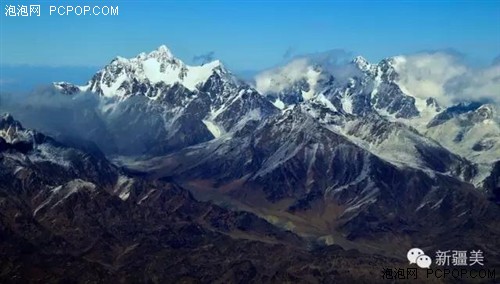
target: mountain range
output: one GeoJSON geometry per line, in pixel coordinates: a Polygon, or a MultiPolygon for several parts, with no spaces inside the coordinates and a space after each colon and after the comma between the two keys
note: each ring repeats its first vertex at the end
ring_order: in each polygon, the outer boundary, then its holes
{"type": "Polygon", "coordinates": [[[452,249],[480,249],[485,252],[488,265],[500,264],[500,156],[500,117],[495,103],[471,101],[444,103],[430,93],[427,98],[403,82],[405,57],[397,56],[372,64],[359,55],[341,67],[305,57],[258,74],[252,83],[239,79],[218,60],[193,67],[176,58],[165,45],[129,59],[117,57],[93,76],[84,87],[65,82],[53,83],[54,98],[78,101],[89,99],[95,102],[90,106],[53,108],[54,112],[71,114],[63,122],[49,123],[26,115],[30,107],[13,114],[4,116],[0,122],[0,172],[3,182],[1,188],[1,233],[6,236],[1,277],[49,281],[68,280],[87,282],[98,279],[147,282],[283,282],[374,281],[384,264],[406,266],[406,251],[414,246],[429,251],[452,249]],[[53,268],[71,262],[69,275],[53,268]],[[23,123],[37,130],[24,129],[23,123]]]}

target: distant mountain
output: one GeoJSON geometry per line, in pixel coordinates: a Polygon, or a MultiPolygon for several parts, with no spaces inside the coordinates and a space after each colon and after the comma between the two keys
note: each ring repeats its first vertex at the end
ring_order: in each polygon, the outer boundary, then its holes
{"type": "Polygon", "coordinates": [[[454,105],[440,105],[430,94],[425,98],[415,96],[401,81],[401,72],[410,72],[400,67],[407,60],[402,56],[384,59],[377,64],[372,64],[359,55],[345,66],[333,68],[327,64],[305,57],[294,61],[282,67],[266,71],[256,77],[256,88],[281,109],[289,108],[299,104],[309,105],[308,111],[314,114],[331,129],[344,134],[360,145],[391,161],[420,167],[427,164],[432,155],[423,154],[421,150],[425,145],[435,149],[443,149],[463,158],[480,164],[477,175],[476,184],[480,182],[491,168],[491,164],[500,159],[500,149],[496,146],[500,133],[500,118],[495,105],[476,102],[465,102],[454,105]],[[321,109],[315,109],[314,105],[319,105],[321,109]]]}
{"type": "Polygon", "coordinates": [[[100,111],[107,129],[113,135],[118,154],[164,154],[218,137],[234,128],[240,127],[248,120],[262,119],[275,113],[275,108],[254,89],[230,73],[220,62],[216,61],[199,66],[188,66],[174,56],[164,45],[148,54],[143,53],[134,58],[128,59],[118,57],[92,77],[87,86],[77,86],[63,82],[55,83],[55,87],[65,94],[71,95],[81,92],[90,92],[99,95],[102,99],[100,111]]]}
{"type": "Polygon", "coordinates": [[[356,115],[364,115],[375,112],[389,117],[400,118],[412,118],[428,112],[436,112],[440,109],[436,102],[431,98],[426,102],[405,93],[397,82],[398,74],[396,70],[397,58],[391,58],[383,60],[377,65],[370,64],[364,57],[358,56],[340,70],[331,71],[329,66],[323,66],[320,62],[314,61],[310,62],[307,58],[297,60],[283,67],[267,71],[256,77],[256,85],[258,90],[282,108],[310,99],[319,95],[323,95],[339,110],[345,113],[356,115]]]}
{"type": "MultiPolygon", "coordinates": [[[[308,281],[373,283],[384,267],[404,267],[407,263],[399,238],[403,234],[411,236],[412,244],[421,245],[427,250],[457,247],[488,251],[488,264],[493,266],[498,262],[497,239],[489,237],[498,234],[498,207],[486,201],[469,186],[444,176],[433,179],[422,172],[398,169],[353,145],[342,137],[330,138],[333,134],[299,112],[286,121],[278,122],[276,128],[290,127],[293,139],[283,143],[281,154],[275,157],[285,164],[277,167],[272,163],[252,177],[248,183],[266,185],[263,189],[274,201],[286,196],[306,193],[305,197],[288,207],[287,213],[321,227],[330,224],[331,235],[318,239],[304,238],[275,226],[251,213],[225,209],[208,202],[196,201],[188,191],[166,179],[149,179],[128,173],[113,165],[99,152],[67,146],[39,132],[26,129],[10,115],[0,117],[0,217],[2,281],[83,282],[121,281],[154,282],[184,282],[189,281],[273,283],[287,281],[308,281]],[[326,246],[321,243],[337,243],[367,251],[365,244],[376,244],[382,249],[390,246],[396,258],[343,249],[337,245],[326,246]],[[287,182],[299,185],[295,191],[275,191],[284,186],[282,176],[294,177],[287,182]],[[339,150],[331,153],[324,151],[326,146],[321,140],[342,145],[339,150]],[[301,176],[293,176],[304,160],[311,165],[301,176]],[[301,146],[284,161],[282,154],[287,154],[289,143],[301,146]],[[322,181],[333,185],[324,197],[320,191],[322,181]],[[310,127],[295,129],[292,122],[303,120],[310,127]],[[353,159],[360,163],[358,168],[344,168],[343,165],[353,165],[353,159]],[[346,236],[336,235],[334,226],[339,226],[346,236]],[[397,243],[388,246],[386,238],[397,243]],[[334,213],[345,208],[340,217],[334,213]],[[341,242],[345,238],[356,242],[341,242]]],[[[236,185],[231,191],[250,201],[259,195],[247,185],[236,185]]],[[[262,140],[255,150],[264,149],[272,140],[262,140]]],[[[221,172],[205,173],[212,178],[221,172]]],[[[215,153],[211,159],[218,164],[215,153]]],[[[242,142],[238,136],[233,143],[242,142]]],[[[243,160],[247,157],[229,157],[243,160]]]]}
{"type": "Polygon", "coordinates": [[[99,99],[99,107],[94,115],[103,123],[103,132],[112,137],[104,142],[91,135],[85,137],[102,148],[114,143],[113,150],[104,152],[117,164],[150,180],[170,180],[191,191],[195,198],[253,213],[279,227],[288,229],[300,236],[321,242],[355,248],[367,253],[383,253],[389,248],[402,253],[409,244],[432,248],[439,244],[451,247],[458,245],[470,247],[478,246],[490,251],[494,260],[500,255],[488,236],[498,235],[499,207],[494,202],[497,198],[500,124],[496,107],[491,104],[464,102],[454,105],[439,103],[430,92],[426,97],[416,91],[415,86],[406,86],[401,78],[409,71],[401,67],[406,58],[400,56],[385,59],[374,65],[360,56],[345,65],[337,66],[305,58],[296,59],[287,65],[256,75],[254,86],[238,79],[218,61],[198,66],[189,66],[173,56],[167,48],[162,46],[158,50],[129,59],[118,57],[93,76],[86,86],[78,86],[63,82],[54,84],[61,96],[92,96],[99,99]]]}
{"type": "Polygon", "coordinates": [[[462,103],[448,108],[432,119],[426,127],[424,135],[435,139],[454,152],[462,155],[473,161],[480,163],[489,163],[500,160],[500,119],[495,106],[490,104],[470,103],[462,103]]]}
{"type": "MultiPolygon", "coordinates": [[[[128,59],[118,57],[93,76],[86,86],[76,86],[66,82],[55,83],[56,88],[69,95],[82,92],[97,93],[102,99],[100,111],[104,122],[103,126],[112,137],[101,147],[115,154],[140,154],[159,155],[176,151],[185,147],[208,141],[241,127],[241,123],[250,120],[261,120],[279,114],[279,110],[299,104],[321,105],[331,109],[337,118],[347,122],[355,120],[362,121],[368,116],[371,123],[374,116],[381,116],[378,125],[398,121],[417,129],[420,135],[400,126],[406,136],[417,137],[408,139],[417,144],[436,144],[430,138],[444,145],[455,154],[474,161],[490,164],[498,159],[498,155],[482,155],[486,160],[477,159],[469,155],[474,150],[451,146],[442,135],[432,135],[433,131],[427,129],[446,117],[447,113],[454,112],[454,106],[441,106],[430,96],[425,99],[413,96],[399,81],[398,67],[404,59],[400,57],[388,58],[375,65],[358,55],[340,72],[318,62],[301,59],[279,68],[265,72],[256,77],[256,89],[236,78],[218,60],[199,66],[189,66],[173,56],[166,46],[162,46],[148,54],[143,53],[134,58],[128,59]]],[[[374,137],[362,138],[370,133],[357,133],[348,127],[342,126],[340,131],[364,144],[373,144],[374,137]]],[[[410,144],[411,149],[398,147],[401,151],[394,160],[405,163],[415,160],[422,165],[420,157],[408,157],[407,152],[415,152],[410,144]]],[[[375,148],[390,147],[391,141],[385,143],[378,138],[379,145],[375,148]]],[[[484,148],[479,141],[475,141],[475,149],[484,148]]],[[[491,119],[493,127],[499,126],[497,121],[491,119]]]]}
{"type": "MultiPolygon", "coordinates": [[[[286,227],[302,235],[313,235],[319,238],[333,238],[335,243],[344,245],[354,240],[358,247],[374,245],[382,247],[387,246],[401,238],[408,238],[415,244],[426,246],[433,244],[425,242],[419,243],[420,235],[425,234],[432,242],[445,243],[462,242],[457,239],[438,237],[448,228],[459,231],[460,239],[467,234],[472,237],[475,233],[467,229],[466,220],[475,214],[467,208],[480,208],[485,203],[492,211],[488,218],[498,219],[493,212],[499,209],[492,204],[484,201],[488,196],[483,196],[471,185],[451,176],[449,171],[430,171],[429,166],[438,169],[442,164],[448,165],[450,157],[460,163],[460,159],[451,155],[443,149],[422,149],[423,153],[428,150],[429,167],[421,169],[411,166],[391,163],[352,142],[344,136],[329,130],[297,106],[281,117],[277,117],[254,129],[249,128],[236,133],[229,140],[215,140],[191,147],[162,158],[156,158],[148,162],[149,167],[139,166],[136,170],[147,172],[153,178],[168,176],[195,192],[195,196],[228,202],[237,208],[249,210],[286,227]],[[232,201],[221,199],[220,195],[229,196],[232,201]]],[[[484,220],[478,215],[476,220],[484,220]]]]}
{"type": "MultiPolygon", "coordinates": [[[[327,281],[355,279],[367,280],[381,267],[370,267],[373,257],[357,253],[349,253],[337,247],[318,252],[306,250],[309,243],[290,232],[282,230],[248,212],[231,211],[211,204],[197,201],[185,190],[167,181],[149,181],[125,173],[111,164],[99,153],[66,146],[43,134],[26,129],[10,115],[0,116],[0,230],[1,282],[38,282],[117,282],[125,279],[129,282],[168,282],[199,281],[246,282],[250,281],[277,282],[310,278],[314,272],[301,271],[306,267],[323,266],[324,276],[317,276],[327,281]],[[349,272],[349,265],[340,265],[330,268],[324,263],[325,259],[333,260],[341,255],[346,262],[361,263],[358,275],[349,272]],[[281,260],[296,258],[293,269],[281,260]]],[[[380,258],[380,265],[401,262],[390,258],[380,258]]]]}

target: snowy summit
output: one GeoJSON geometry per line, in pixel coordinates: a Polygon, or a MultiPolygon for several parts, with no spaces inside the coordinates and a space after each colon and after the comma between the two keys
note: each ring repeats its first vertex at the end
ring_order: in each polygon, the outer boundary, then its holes
{"type": "Polygon", "coordinates": [[[87,85],[80,88],[83,91],[89,91],[98,93],[103,96],[108,97],[123,97],[133,93],[131,87],[137,83],[144,83],[155,84],[162,83],[168,86],[179,84],[191,91],[195,91],[199,85],[205,82],[215,71],[224,69],[220,61],[216,60],[199,66],[191,66],[186,64],[179,59],[175,58],[171,51],[164,44],[155,50],[149,53],[142,53],[133,58],[117,57],[95,75],[87,85]]]}

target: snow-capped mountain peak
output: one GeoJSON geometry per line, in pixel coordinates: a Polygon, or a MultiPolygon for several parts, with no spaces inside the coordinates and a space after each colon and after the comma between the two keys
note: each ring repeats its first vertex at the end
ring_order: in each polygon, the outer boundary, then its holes
{"type": "Polygon", "coordinates": [[[276,107],[283,109],[311,99],[317,95],[320,89],[319,83],[323,77],[324,73],[321,67],[311,62],[306,58],[299,58],[290,62],[284,66],[264,71],[256,76],[255,80],[256,84],[256,89],[263,95],[268,97],[276,107]]]}
{"type": "MultiPolygon", "coordinates": [[[[227,72],[221,62],[217,60],[198,66],[190,66],[174,56],[170,50],[164,45],[148,53],[142,53],[132,58],[127,58],[118,56],[97,73],[93,77],[86,86],[75,86],[74,90],[87,91],[95,92],[105,97],[115,97],[124,98],[142,92],[136,88],[137,84],[151,87],[158,84],[163,84],[167,86],[171,86],[179,84],[190,91],[195,92],[214,72],[221,73],[227,72]]],[[[55,87],[66,89],[61,83],[56,83],[55,87]]],[[[157,96],[147,96],[154,99],[157,96]]]]}
{"type": "Polygon", "coordinates": [[[171,51],[164,45],[163,45],[154,50],[148,53],[144,52],[140,53],[136,57],[132,58],[127,58],[120,56],[118,56],[110,62],[110,65],[116,65],[114,66],[125,65],[139,65],[149,60],[152,61],[156,61],[163,64],[170,64],[179,66],[183,64],[181,60],[175,58],[171,51]]]}
{"type": "Polygon", "coordinates": [[[155,55],[161,57],[165,57],[172,58],[173,56],[173,55],[169,48],[165,45],[161,45],[155,50],[153,51],[148,55],[153,56],[155,55]]]}
{"type": "Polygon", "coordinates": [[[403,56],[398,56],[385,58],[376,64],[371,64],[362,57],[358,56],[351,62],[365,75],[362,79],[362,84],[371,89],[371,99],[374,103],[375,109],[382,115],[394,119],[404,119],[407,123],[409,118],[416,119],[419,124],[424,124],[441,111],[441,107],[431,93],[426,94],[426,96],[420,96],[415,94],[413,86],[407,86],[401,76],[405,77],[407,70],[403,67],[407,59],[403,56]]]}
{"type": "Polygon", "coordinates": [[[155,58],[159,61],[163,61],[164,62],[169,60],[172,61],[176,59],[173,54],[167,46],[163,45],[162,45],[157,48],[157,49],[152,51],[148,53],[144,52],[142,52],[135,57],[137,58],[128,59],[124,57],[120,56],[117,56],[115,60],[121,61],[124,62],[135,59],[140,60],[145,60],[151,58],[155,58]]]}
{"type": "Polygon", "coordinates": [[[424,125],[442,110],[431,92],[424,96],[416,93],[413,85],[408,86],[404,80],[407,71],[404,67],[406,60],[405,56],[388,57],[376,63],[370,63],[365,57],[357,56],[345,65],[314,64],[308,57],[295,59],[284,66],[265,71],[256,76],[256,89],[274,103],[278,108],[283,109],[311,99],[323,93],[325,98],[329,100],[338,110],[342,109],[345,113],[362,116],[375,112],[392,120],[416,121],[420,125],[424,125]]]}
{"type": "Polygon", "coordinates": [[[373,66],[374,67],[368,60],[361,56],[356,56],[352,61],[352,63],[356,65],[361,71],[365,72],[373,70],[373,66]]]}
{"type": "Polygon", "coordinates": [[[110,129],[110,135],[118,137],[129,137],[125,140],[117,138],[109,151],[124,149],[130,153],[138,154],[149,153],[163,154],[228,134],[244,126],[247,122],[261,119],[277,112],[275,107],[248,84],[238,79],[217,60],[197,66],[188,65],[174,56],[164,45],[151,52],[144,53],[132,58],[117,57],[95,74],[86,86],[81,87],[62,82],[53,84],[62,94],[71,95],[81,92],[90,92],[99,96],[98,113],[108,120],[106,127],[110,129]],[[131,135],[130,128],[140,129],[131,135]],[[156,142],[151,143],[148,138],[156,142]]]}
{"type": "Polygon", "coordinates": [[[1,138],[10,143],[12,143],[18,140],[25,140],[26,135],[20,135],[23,131],[24,130],[19,122],[15,120],[14,119],[11,114],[7,113],[0,116],[0,138],[1,138]]]}

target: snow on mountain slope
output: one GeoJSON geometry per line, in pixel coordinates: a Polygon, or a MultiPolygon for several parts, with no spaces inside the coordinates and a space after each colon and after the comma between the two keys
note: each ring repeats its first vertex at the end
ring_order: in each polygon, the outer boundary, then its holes
{"type": "Polygon", "coordinates": [[[50,137],[31,129],[26,129],[9,114],[5,114],[0,117],[0,152],[2,157],[8,158],[3,160],[4,165],[9,162],[17,164],[16,173],[21,173],[25,167],[29,167],[36,165],[40,167],[53,166],[65,171],[64,177],[60,176],[47,176],[42,178],[54,181],[60,178],[82,178],[81,172],[86,171],[88,180],[99,180],[105,183],[112,184],[117,177],[117,170],[112,166],[103,162],[105,156],[97,149],[93,149],[87,148],[88,152],[84,152],[83,147],[74,148],[61,144],[50,137]]]}
{"type": "Polygon", "coordinates": [[[374,109],[380,114],[392,120],[409,121],[422,120],[427,122],[438,113],[442,110],[433,97],[433,93],[427,93],[426,96],[415,96],[402,82],[400,73],[405,71],[400,67],[405,60],[403,56],[398,56],[381,60],[378,64],[372,64],[362,57],[358,56],[351,62],[364,73],[362,80],[363,84],[368,89],[365,91],[370,93],[370,99],[374,109]]]}
{"type": "MultiPolygon", "coordinates": [[[[254,88],[235,77],[217,61],[200,66],[189,66],[173,56],[167,48],[163,46],[149,54],[143,53],[134,58],[128,59],[118,57],[96,74],[88,84],[88,90],[100,94],[103,102],[101,106],[108,127],[118,142],[118,153],[126,154],[135,153],[156,155],[169,153],[183,148],[223,137],[228,138],[249,124],[253,130],[270,117],[283,116],[287,110],[297,107],[320,122],[324,126],[349,139],[370,152],[395,164],[427,169],[456,176],[463,180],[469,180],[475,169],[462,158],[468,159],[471,152],[461,148],[445,149],[454,145],[440,141],[447,136],[428,131],[427,125],[445,111],[433,97],[434,92],[419,92],[418,85],[405,74],[418,67],[408,65],[405,57],[399,56],[382,60],[375,65],[359,55],[344,66],[333,66],[307,58],[299,58],[282,67],[269,70],[257,75],[254,88]],[[132,139],[124,140],[118,138],[132,135],[132,139]],[[124,151],[131,146],[136,152],[124,151]]],[[[65,83],[56,85],[69,94],[73,91],[80,91],[84,88],[65,83]]],[[[482,143],[489,146],[496,136],[488,134],[497,130],[493,125],[482,143]]],[[[422,84],[432,85],[426,90],[436,90],[438,96],[444,91],[436,87],[438,83],[429,83],[424,80],[422,84]]],[[[485,151],[483,157],[496,157],[487,153],[499,151],[494,147],[490,147],[491,152],[485,151]]],[[[473,158],[477,163],[485,160],[473,158]]],[[[440,70],[436,77],[446,71],[440,70]]],[[[475,136],[481,133],[471,131],[475,136]]],[[[475,141],[476,148],[481,146],[475,141]]]]}
{"type": "Polygon", "coordinates": [[[308,60],[304,58],[295,60],[284,66],[269,70],[257,75],[255,79],[256,89],[262,94],[264,94],[271,98],[275,106],[281,109],[298,103],[302,101],[311,99],[317,92],[316,87],[321,77],[321,70],[310,64],[308,60]]]}
{"type": "Polygon", "coordinates": [[[455,62],[452,56],[440,53],[428,55],[398,56],[391,58],[391,65],[396,73],[394,81],[405,94],[415,98],[415,105],[419,112],[418,116],[409,118],[405,117],[396,119],[418,130],[421,134],[438,142],[452,152],[474,162],[487,165],[479,165],[479,168],[488,168],[494,162],[500,159],[500,120],[495,105],[476,102],[452,104],[452,95],[447,88],[447,84],[467,72],[466,67],[455,62]]]}
{"type": "MultiPolygon", "coordinates": [[[[257,86],[261,85],[261,91],[272,100],[299,103],[300,109],[320,122],[327,128],[349,139],[374,154],[399,166],[407,166],[439,172],[459,177],[464,180],[470,180],[475,171],[474,167],[466,160],[450,152],[434,140],[423,136],[406,123],[398,122],[416,119],[428,122],[440,109],[436,102],[429,97],[422,107],[421,99],[405,94],[397,84],[398,74],[394,65],[397,60],[391,58],[383,60],[378,64],[371,64],[359,55],[347,66],[351,69],[347,76],[339,76],[336,70],[319,65],[313,65],[321,74],[313,78],[309,77],[307,71],[313,68],[312,63],[304,59],[296,60],[286,66],[260,74],[256,79],[257,86]],[[307,80],[318,79],[313,85],[316,92],[310,97],[299,96],[310,86],[307,80]],[[299,98],[294,101],[288,98],[299,98]],[[423,112],[426,116],[422,117],[423,112]]],[[[295,104],[287,104],[288,109],[295,104]]]]}
{"type": "Polygon", "coordinates": [[[117,149],[114,154],[141,154],[156,155],[178,150],[185,147],[217,138],[232,131],[234,127],[244,121],[249,122],[249,118],[260,120],[279,111],[248,84],[238,79],[217,60],[200,66],[188,66],[174,56],[164,45],[155,50],[149,53],[142,53],[129,60],[119,56],[93,76],[87,86],[77,86],[67,83],[55,83],[55,87],[64,94],[71,95],[81,92],[95,93],[99,95],[99,102],[98,116],[103,118],[106,131],[110,132],[117,149]],[[255,113],[261,117],[255,118],[255,113]]]}
{"type": "Polygon", "coordinates": [[[277,106],[282,109],[312,98],[322,93],[339,108],[350,114],[363,115],[374,111],[390,119],[405,119],[422,118],[427,122],[441,110],[429,93],[429,97],[424,99],[413,95],[400,83],[396,67],[400,65],[401,59],[397,57],[385,59],[376,64],[371,64],[363,57],[357,56],[348,64],[333,67],[305,57],[294,60],[285,66],[265,71],[255,77],[257,90],[267,97],[277,106]]]}
{"type": "MultiPolygon", "coordinates": [[[[447,82],[461,75],[466,71],[462,65],[453,63],[452,57],[439,54],[428,56],[397,56],[385,59],[376,64],[372,64],[360,56],[355,57],[348,65],[334,68],[306,58],[297,59],[282,67],[259,74],[256,78],[258,89],[268,98],[282,109],[301,103],[308,104],[301,94],[306,91],[310,91],[309,87],[314,86],[314,95],[306,97],[308,101],[320,96],[328,100],[335,109],[336,115],[341,115],[359,117],[361,122],[364,117],[381,117],[394,122],[400,122],[418,130],[420,135],[408,129],[396,135],[406,135],[406,137],[395,137],[377,145],[390,148],[391,141],[406,141],[401,143],[400,151],[381,151],[387,154],[399,156],[398,161],[415,160],[415,155],[411,154],[414,150],[412,145],[417,145],[421,142],[427,145],[439,143],[452,152],[475,162],[495,162],[500,154],[495,142],[499,135],[499,125],[497,120],[489,120],[475,126],[464,126],[464,122],[455,122],[458,118],[451,121],[442,126],[430,129],[428,125],[443,115],[446,109],[452,106],[446,86],[447,82]],[[458,134],[464,135],[465,142],[452,142],[458,134]],[[313,69],[320,74],[310,78],[307,71],[313,69]],[[405,146],[408,141],[415,141],[405,146]],[[318,80],[311,84],[312,79],[318,80]]],[[[367,135],[362,134],[364,140],[375,139],[376,134],[372,133],[367,135]]],[[[344,129],[343,134],[350,132],[344,129]]],[[[368,119],[367,126],[372,123],[368,119]]],[[[392,161],[396,157],[389,157],[392,161]]]]}
{"type": "MultiPolygon", "coordinates": [[[[480,136],[484,138],[475,148],[485,150],[484,158],[499,149],[488,146],[498,138],[493,135],[498,129],[491,127],[486,134],[480,132],[479,123],[496,125],[489,117],[489,107],[473,108],[473,114],[460,118],[465,112],[453,113],[450,108],[442,109],[432,96],[416,95],[413,85],[403,84],[396,67],[400,58],[384,59],[376,65],[359,56],[345,66],[344,73],[313,62],[301,60],[261,75],[255,89],[234,77],[230,72],[219,66],[209,70],[198,70],[184,66],[168,52],[161,48],[149,59],[145,53],[129,60],[119,58],[93,77],[88,91],[97,92],[105,103],[111,102],[113,106],[103,111],[107,126],[120,143],[118,154],[154,156],[143,169],[152,179],[168,177],[191,185],[213,189],[244,202],[253,199],[279,204],[288,213],[322,211],[324,207],[341,205],[336,216],[353,236],[363,234],[368,222],[374,224],[373,231],[385,231],[387,215],[396,216],[391,225],[419,224],[435,228],[435,221],[420,216],[438,208],[456,216],[468,209],[470,203],[463,202],[483,179],[495,174],[486,174],[492,169],[471,164],[463,148],[453,152],[438,141],[449,139],[438,131],[425,136],[411,125],[417,124],[444,131],[454,123],[464,129],[465,122],[474,122],[470,137],[480,136]],[[186,75],[194,69],[196,75],[186,75]],[[406,216],[402,223],[398,216],[406,216]],[[169,64],[162,67],[160,60],[169,64]]],[[[118,190],[117,195],[124,201],[134,197],[126,190],[118,190]]],[[[58,85],[69,93],[83,88],[58,85]]],[[[450,219],[446,216],[440,221],[445,222],[450,219]]],[[[325,215],[329,223],[333,217],[325,215]]],[[[323,233],[333,229],[329,226],[323,233]]]]}
{"type": "Polygon", "coordinates": [[[256,89],[263,94],[268,93],[276,93],[281,92],[298,81],[305,80],[309,86],[310,91],[301,93],[307,99],[315,93],[314,86],[318,80],[318,76],[320,73],[312,67],[306,59],[300,59],[291,62],[283,67],[280,67],[274,70],[269,70],[257,75],[256,80],[256,89]]]}
{"type": "Polygon", "coordinates": [[[442,115],[437,117],[429,123],[424,131],[425,135],[438,141],[443,145],[452,151],[465,157],[472,161],[479,163],[491,163],[500,160],[500,118],[495,106],[490,104],[481,105],[479,104],[462,104],[463,109],[459,110],[460,105],[455,108],[448,108],[442,115]]]}
{"type": "Polygon", "coordinates": [[[419,134],[414,130],[401,123],[394,123],[378,119],[374,119],[368,122],[365,120],[357,120],[349,121],[341,130],[342,133],[366,149],[392,163],[404,167],[409,166],[415,168],[434,171],[460,178],[461,180],[470,181],[476,173],[476,168],[466,159],[448,150],[435,141],[419,134]]]}
{"type": "Polygon", "coordinates": [[[376,113],[362,117],[338,112],[328,104],[314,99],[300,105],[301,111],[317,120],[325,128],[345,137],[360,147],[395,165],[403,167],[410,167],[450,175],[467,181],[471,180],[476,173],[476,167],[465,159],[449,151],[434,140],[424,136],[404,123],[387,120],[376,113]]]}
{"type": "MultiPolygon", "coordinates": [[[[268,216],[272,211],[274,218],[283,221],[282,214],[294,214],[289,220],[291,230],[313,234],[323,234],[337,230],[336,224],[344,224],[357,236],[365,234],[368,225],[370,232],[379,230],[387,232],[387,220],[395,217],[393,229],[398,224],[406,229],[418,223],[420,229],[428,226],[434,228],[438,219],[414,218],[408,216],[424,214],[435,215],[436,210],[455,210],[459,212],[442,218],[443,223],[450,220],[471,206],[464,203],[464,197],[455,197],[462,189],[475,190],[472,186],[456,178],[446,169],[440,172],[428,170],[429,164],[421,168],[387,162],[385,158],[353,142],[351,138],[325,127],[320,120],[328,118],[323,108],[333,111],[325,104],[310,100],[268,119],[255,128],[240,129],[231,139],[209,141],[145,163],[149,165],[149,172],[152,177],[174,176],[179,183],[189,185],[204,193],[215,192],[228,198],[234,207],[242,203],[268,216]],[[301,216],[306,216],[306,227],[296,220],[301,216]],[[325,222],[320,224],[309,222],[324,218],[325,222]],[[430,222],[425,225],[421,224],[424,219],[430,222]],[[380,227],[371,225],[380,221],[380,227]]],[[[424,145],[422,151],[408,154],[423,154],[448,167],[445,155],[451,156],[446,150],[435,144],[436,148],[431,151],[424,145]]],[[[405,139],[404,135],[399,136],[395,132],[394,139],[405,139]]],[[[380,135],[384,135],[386,129],[379,127],[380,135]]],[[[403,125],[397,131],[404,132],[407,126],[403,125]]],[[[387,122],[386,127],[392,127],[392,122],[387,122]]],[[[468,196],[481,196],[475,193],[468,196]]],[[[467,218],[462,214],[459,218],[467,218]]]]}
{"type": "MultiPolygon", "coordinates": [[[[96,74],[88,84],[79,88],[83,91],[89,91],[98,93],[103,96],[108,97],[121,97],[134,94],[134,85],[140,83],[146,83],[153,84],[163,83],[169,86],[173,85],[177,83],[191,91],[195,91],[199,85],[204,83],[216,70],[223,70],[224,68],[218,60],[199,66],[190,66],[185,64],[174,56],[166,46],[162,45],[157,49],[147,54],[143,52],[136,57],[128,59],[118,56],[96,74]]],[[[158,98],[154,95],[149,98],[158,98]]]]}
{"type": "Polygon", "coordinates": [[[98,149],[83,146],[73,147],[59,142],[50,137],[31,129],[26,129],[9,114],[0,115],[0,157],[1,165],[4,169],[8,168],[13,169],[12,174],[16,179],[31,178],[37,175],[32,170],[37,169],[51,172],[51,174],[36,177],[46,182],[51,188],[46,194],[42,194],[41,184],[34,183],[40,192],[36,193],[36,202],[41,201],[33,211],[34,217],[41,210],[61,205],[71,196],[86,191],[95,192],[96,183],[123,199],[127,198],[132,185],[132,180],[122,175],[118,169],[109,163],[98,149]]]}
{"type": "Polygon", "coordinates": [[[222,134],[224,132],[220,129],[221,128],[214,123],[214,122],[207,120],[202,120],[203,122],[207,127],[207,128],[215,138],[219,138],[222,134]]]}

